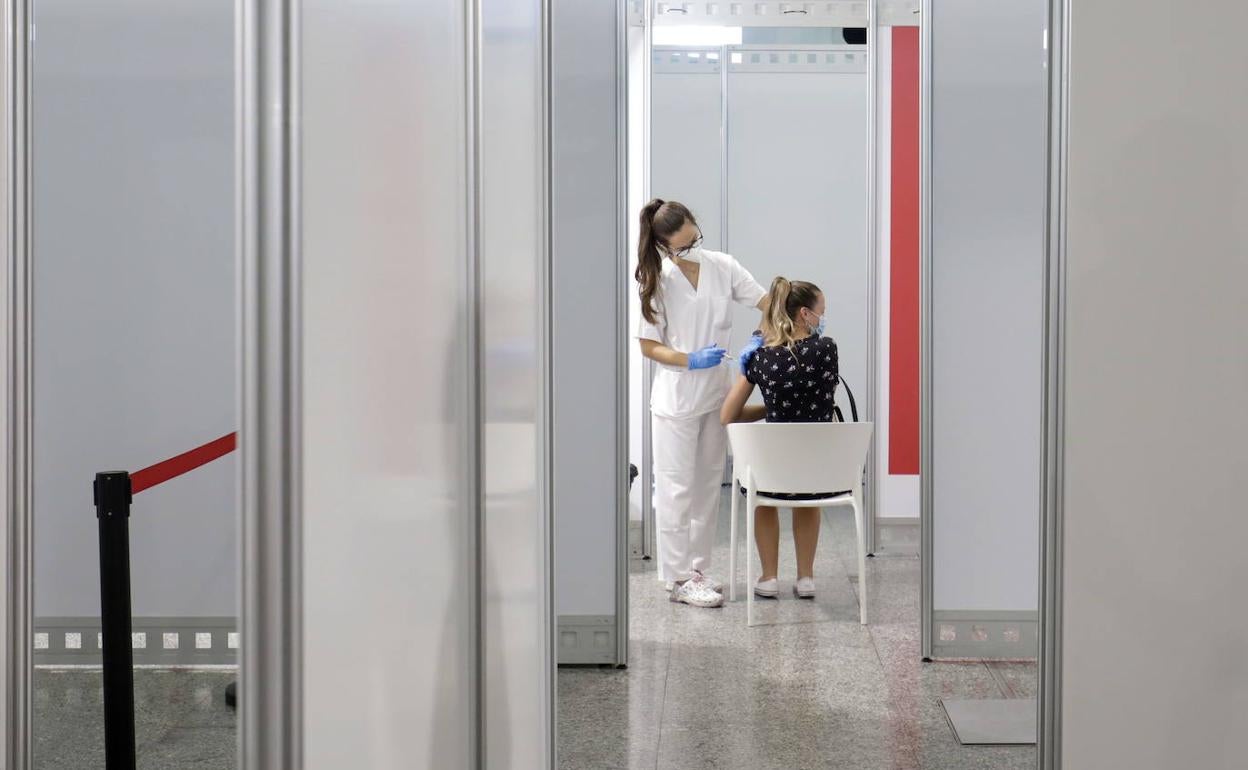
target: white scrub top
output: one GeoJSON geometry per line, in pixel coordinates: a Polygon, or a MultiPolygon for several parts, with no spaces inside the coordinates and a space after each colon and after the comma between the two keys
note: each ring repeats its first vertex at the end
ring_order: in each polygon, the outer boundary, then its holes
{"type": "MultiPolygon", "coordinates": [[[[767,291],[730,254],[698,249],[684,258],[701,263],[697,290],[670,259],[664,258],[655,302],[656,322],[652,324],[641,318],[637,335],[639,339],[653,340],[680,352],[691,353],[710,344],[729,347],[732,322],[732,302],[755,308],[767,291]]],[[[679,419],[695,417],[720,409],[737,369],[731,350],[722,365],[703,370],[689,370],[659,364],[651,395],[651,412],[661,417],[679,419]]]]}

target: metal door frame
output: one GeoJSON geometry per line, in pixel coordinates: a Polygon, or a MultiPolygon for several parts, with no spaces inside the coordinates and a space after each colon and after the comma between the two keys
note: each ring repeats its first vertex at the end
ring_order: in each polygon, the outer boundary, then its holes
{"type": "MultiPolygon", "coordinates": [[[[1048,84],[1047,104],[1044,271],[1043,438],[1041,455],[1040,570],[1038,606],[1039,624],[1039,690],[1037,714],[1037,767],[1041,770],[1061,770],[1062,600],[1062,547],[1064,512],[1064,481],[1066,234],[1069,61],[1071,32],[1071,0],[1048,0],[1047,50],[1048,84]]],[[[933,527],[932,450],[933,396],[931,370],[933,351],[932,339],[931,184],[932,139],[931,134],[933,46],[931,19],[933,0],[922,0],[920,30],[921,149],[920,153],[921,221],[921,357],[921,655],[930,659],[933,643],[933,527]]]]}
{"type": "MultiPolygon", "coordinates": [[[[877,0],[868,0],[866,140],[867,167],[865,193],[868,202],[864,224],[866,228],[866,286],[867,344],[864,416],[867,421],[874,421],[879,400],[876,391],[879,380],[878,327],[879,256],[877,231],[879,202],[876,198],[876,177],[878,173],[877,110],[878,90],[877,0]]],[[[651,492],[653,481],[649,394],[654,375],[653,362],[643,360],[641,409],[643,413],[641,467],[638,479],[642,486],[643,557],[650,558],[654,553],[655,518],[651,492]]],[[[721,46],[720,182],[721,249],[731,254],[729,242],[728,189],[729,96],[727,84],[729,68],[728,50],[742,46],[721,46]]],[[[645,2],[642,11],[645,39],[643,102],[645,106],[644,127],[643,196],[650,199],[650,120],[651,106],[653,2],[645,2]]],[[[877,504],[879,495],[877,438],[873,437],[866,468],[866,514],[869,522],[866,535],[868,553],[874,555],[877,548],[878,527],[877,504]]],[[[627,147],[627,122],[620,138],[621,146],[627,147]]],[[[626,9],[630,0],[619,0],[626,9]]],[[[628,72],[625,58],[622,72],[628,72]]],[[[621,23],[627,24],[627,15],[621,23]]]]}

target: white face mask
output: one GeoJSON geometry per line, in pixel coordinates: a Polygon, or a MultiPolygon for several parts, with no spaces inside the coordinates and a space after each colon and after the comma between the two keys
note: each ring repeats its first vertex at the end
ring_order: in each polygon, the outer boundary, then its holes
{"type": "MultiPolygon", "coordinates": [[[[700,263],[701,259],[701,248],[703,239],[700,231],[697,237],[685,254],[679,255],[679,259],[693,263],[700,263]]],[[[677,254],[672,250],[665,246],[661,246],[665,254],[672,258],[677,258],[677,254]]]]}

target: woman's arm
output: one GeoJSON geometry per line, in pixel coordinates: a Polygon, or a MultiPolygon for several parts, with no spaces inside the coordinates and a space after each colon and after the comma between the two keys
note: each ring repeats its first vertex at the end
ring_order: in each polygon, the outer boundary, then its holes
{"type": "Polygon", "coordinates": [[[754,385],[743,376],[739,376],[734,383],[727,396],[721,408],[721,423],[725,425],[738,422],[753,422],[763,419],[766,413],[765,407],[761,405],[750,405],[746,404],[754,389],[754,385]]]}
{"type": "Polygon", "coordinates": [[[659,363],[682,369],[687,369],[689,365],[688,355],[675,350],[654,340],[646,339],[639,339],[642,356],[659,363]]]}

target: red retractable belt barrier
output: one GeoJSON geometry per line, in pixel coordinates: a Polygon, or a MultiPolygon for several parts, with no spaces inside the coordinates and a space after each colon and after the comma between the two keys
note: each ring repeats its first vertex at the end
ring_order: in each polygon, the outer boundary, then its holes
{"type": "Polygon", "coordinates": [[[96,473],[93,490],[99,528],[100,558],[102,668],[104,713],[105,763],[107,770],[136,770],[130,569],[128,523],[133,495],[190,472],[234,451],[237,446],[237,433],[233,433],[134,473],[122,471],[96,473]]]}
{"type": "Polygon", "coordinates": [[[201,446],[131,474],[131,484],[132,494],[136,494],[194,470],[234,451],[237,446],[237,433],[232,433],[201,446]]]}

